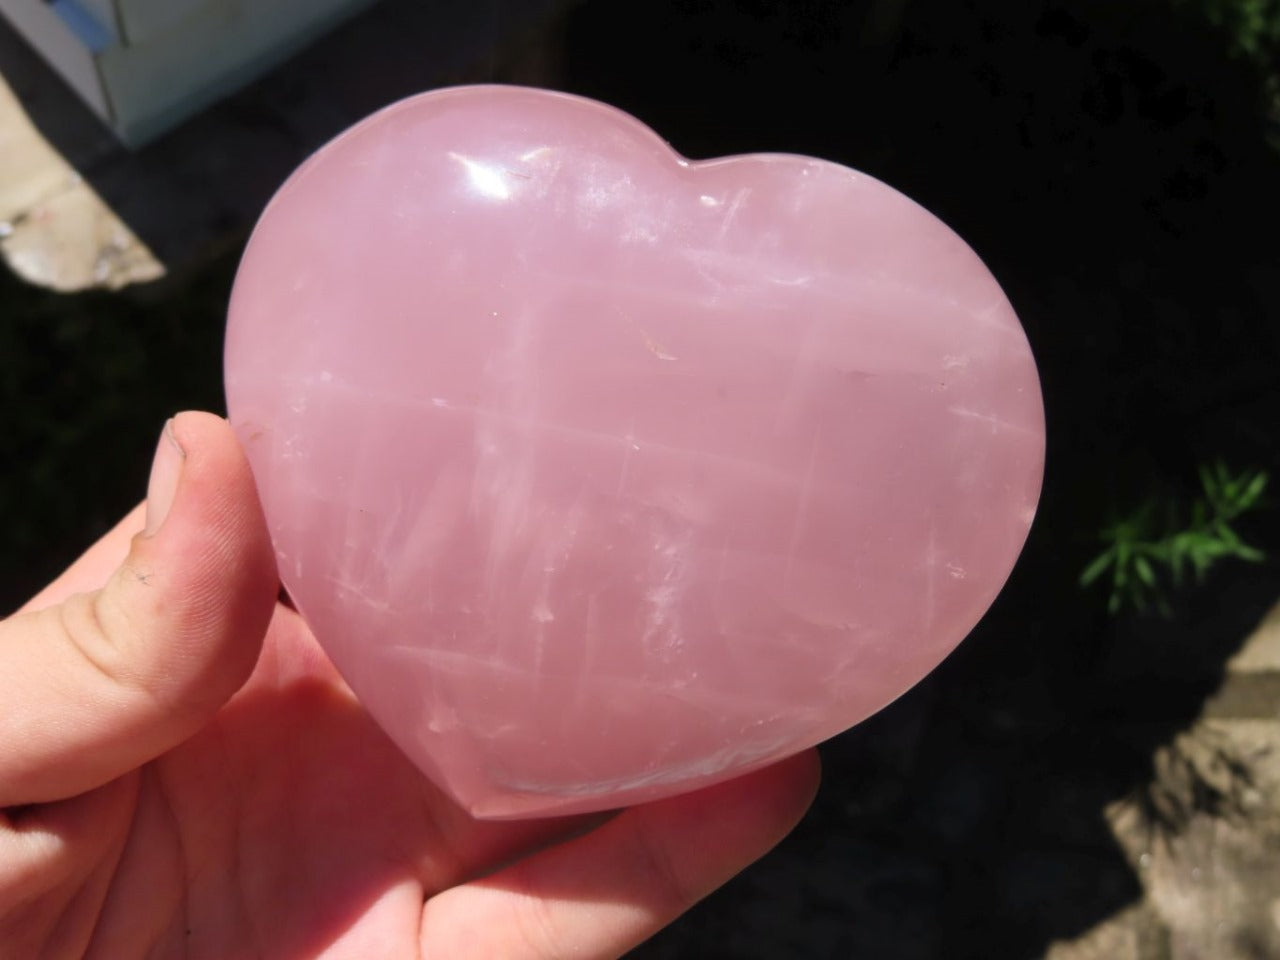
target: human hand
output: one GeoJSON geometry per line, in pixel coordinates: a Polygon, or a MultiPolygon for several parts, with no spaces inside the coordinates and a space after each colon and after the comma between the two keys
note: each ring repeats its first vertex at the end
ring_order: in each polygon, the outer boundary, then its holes
{"type": "Polygon", "coordinates": [[[619,956],[772,847],[804,813],[816,787],[819,767],[812,751],[723,785],[602,817],[501,823],[476,821],[442,795],[409,763],[361,709],[296,613],[279,603],[273,554],[247,463],[227,423],[211,415],[190,413],[177,416],[161,438],[146,505],[135,510],[20,612],[0,625],[0,957],[31,958],[409,958],[590,958],[619,956]]]}

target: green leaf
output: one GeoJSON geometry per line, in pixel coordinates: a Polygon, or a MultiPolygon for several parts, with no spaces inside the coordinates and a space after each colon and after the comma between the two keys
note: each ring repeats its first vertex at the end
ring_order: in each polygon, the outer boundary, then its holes
{"type": "Polygon", "coordinates": [[[1230,546],[1220,541],[1207,537],[1199,547],[1199,549],[1211,562],[1229,554],[1231,550],[1230,546]]]}
{"type": "Polygon", "coordinates": [[[1210,500],[1214,500],[1218,488],[1216,478],[1213,472],[1207,464],[1201,464],[1198,468],[1199,475],[1202,487],[1210,500]]]}
{"type": "Polygon", "coordinates": [[[1088,586],[1097,580],[1110,566],[1114,559],[1114,553],[1112,549],[1108,549],[1093,559],[1086,567],[1080,576],[1080,586],[1088,586]]]}
{"type": "Polygon", "coordinates": [[[1141,582],[1154,589],[1156,586],[1156,576],[1152,567],[1147,558],[1141,555],[1134,556],[1134,564],[1135,570],[1141,582]]]}
{"type": "Polygon", "coordinates": [[[1171,609],[1162,591],[1161,575],[1167,573],[1175,587],[1184,584],[1188,568],[1201,582],[1216,563],[1227,557],[1255,562],[1264,559],[1263,551],[1245,544],[1231,523],[1241,514],[1259,504],[1270,477],[1265,470],[1232,471],[1223,459],[1197,464],[1197,471],[1204,493],[1188,502],[1149,496],[1127,515],[1121,517],[1101,531],[1100,537],[1107,548],[1090,560],[1078,578],[1082,586],[1090,586],[1109,573],[1110,586],[1107,607],[1113,615],[1128,605],[1142,611],[1152,605],[1164,612],[1171,609]]]}
{"type": "Polygon", "coordinates": [[[1214,464],[1214,468],[1216,473],[1216,478],[1221,489],[1226,489],[1230,487],[1232,480],[1229,470],[1225,462],[1221,459],[1217,459],[1214,464]]]}
{"type": "Polygon", "coordinates": [[[1220,520],[1214,525],[1214,529],[1220,542],[1225,545],[1233,548],[1237,546],[1241,543],[1240,539],[1233,529],[1224,520],[1220,520]]]}
{"type": "Polygon", "coordinates": [[[1258,471],[1246,484],[1237,501],[1237,506],[1241,511],[1249,509],[1255,505],[1265,490],[1268,483],[1269,477],[1266,471],[1258,471]]]}
{"type": "Polygon", "coordinates": [[[1240,559],[1251,562],[1261,562],[1265,560],[1266,556],[1264,552],[1256,548],[1241,543],[1235,548],[1234,555],[1240,559]]]}
{"type": "Polygon", "coordinates": [[[1196,574],[1197,580],[1203,580],[1205,574],[1213,559],[1207,553],[1203,544],[1198,544],[1190,551],[1189,556],[1196,574]]]}

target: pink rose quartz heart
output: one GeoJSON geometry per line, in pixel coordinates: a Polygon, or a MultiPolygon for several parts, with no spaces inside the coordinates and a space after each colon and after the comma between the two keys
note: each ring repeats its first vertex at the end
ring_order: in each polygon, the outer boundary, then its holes
{"type": "Polygon", "coordinates": [[[422,770],[478,817],[515,817],[597,810],[685,791],[767,764],[856,724],[916,683],[966,635],[996,596],[1022,547],[1038,501],[1044,450],[1043,413],[1034,362],[1010,303],[974,253],[933,215],[877,180],[829,162],[792,155],[756,155],[689,163],[628,114],[573,96],[520,88],[478,87],[437,91],[399,103],[358,124],[303,164],[269,205],[244,256],[231,304],[225,367],[230,412],[257,476],[285,586],[364,707],[422,770]]]}

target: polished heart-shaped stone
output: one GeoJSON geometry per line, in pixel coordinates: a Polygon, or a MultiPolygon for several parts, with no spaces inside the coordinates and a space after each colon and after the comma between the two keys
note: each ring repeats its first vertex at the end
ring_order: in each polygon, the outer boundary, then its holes
{"type": "Polygon", "coordinates": [[[1001,289],[971,249],[928,211],[871,177],[816,158],[763,154],[690,163],[634,118],[591,100],[531,89],[471,86],[429,93],[391,106],[345,133],[302,165],[270,203],[248,245],[232,297],[225,364],[230,415],[252,462],[286,588],[364,707],[422,770],[478,817],[516,817],[602,809],[688,790],[776,760],[858,723],[915,684],[968,633],[997,594],[1023,545],[1038,501],[1045,446],[1037,373],[1023,332],[1001,289]]]}

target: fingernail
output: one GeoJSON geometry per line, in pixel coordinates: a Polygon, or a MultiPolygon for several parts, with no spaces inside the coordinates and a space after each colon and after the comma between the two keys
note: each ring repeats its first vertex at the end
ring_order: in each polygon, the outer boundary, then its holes
{"type": "Polygon", "coordinates": [[[173,419],[165,423],[155,454],[148,484],[144,536],[150,537],[158,532],[169,512],[176,492],[186,455],[173,433],[173,419]]]}

